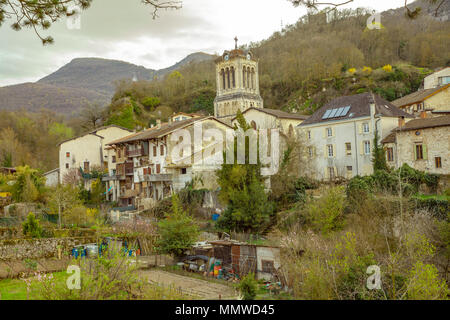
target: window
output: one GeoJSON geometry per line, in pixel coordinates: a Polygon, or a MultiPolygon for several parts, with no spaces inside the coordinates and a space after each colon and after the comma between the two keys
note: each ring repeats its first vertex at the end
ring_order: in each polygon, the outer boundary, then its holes
{"type": "Polygon", "coordinates": [[[69,164],[67,162],[65,165],[66,169],[69,169],[69,164]]]}
{"type": "Polygon", "coordinates": [[[153,146],[153,156],[156,157],[157,155],[157,147],[155,146],[153,146]]]}
{"type": "Polygon", "coordinates": [[[363,123],[363,133],[368,133],[370,132],[369,125],[368,123],[363,123]]]}
{"type": "Polygon", "coordinates": [[[187,174],[187,168],[182,168],[181,171],[182,176],[183,175],[187,174]]]}
{"type": "Polygon", "coordinates": [[[327,145],[328,158],[329,157],[333,157],[334,155],[333,145],[327,145]]]}
{"type": "Polygon", "coordinates": [[[442,166],[441,157],[435,157],[435,167],[438,168],[442,168],[442,166]]]}
{"type": "Polygon", "coordinates": [[[89,172],[89,163],[90,162],[86,161],[84,163],[84,172],[89,172]]]}
{"type": "Polygon", "coordinates": [[[70,158],[70,152],[66,152],[66,158],[70,158]]]}
{"type": "Polygon", "coordinates": [[[261,261],[262,265],[262,272],[265,273],[273,273],[275,269],[274,266],[274,261],[268,260],[263,260],[261,261]]]}
{"type": "Polygon", "coordinates": [[[352,166],[348,166],[346,167],[347,173],[347,178],[350,179],[353,177],[352,166]]]}
{"type": "Polygon", "coordinates": [[[112,163],[116,163],[116,156],[112,156],[112,163]]]}
{"type": "Polygon", "coordinates": [[[156,164],[156,172],[158,175],[161,171],[161,165],[160,164],[156,164]]]}
{"type": "Polygon", "coordinates": [[[308,139],[311,140],[311,132],[309,129],[308,134],[308,139]]]}
{"type": "Polygon", "coordinates": [[[160,155],[163,156],[164,154],[164,145],[161,145],[160,148],[160,155]]]}
{"type": "Polygon", "coordinates": [[[364,141],[364,154],[366,155],[370,155],[371,153],[371,145],[370,141],[364,141]]]}
{"type": "Polygon", "coordinates": [[[345,144],[346,146],[346,153],[347,155],[351,155],[352,154],[352,150],[351,143],[347,143],[345,144]]]}
{"type": "Polygon", "coordinates": [[[416,144],[415,149],[415,160],[420,160],[424,159],[423,146],[422,144],[416,144]]]}
{"type": "Polygon", "coordinates": [[[394,155],[393,148],[391,147],[387,148],[386,151],[387,161],[390,162],[394,161],[394,155]]]}
{"type": "Polygon", "coordinates": [[[313,157],[313,147],[308,147],[308,151],[309,157],[313,157]]]}
{"type": "Polygon", "coordinates": [[[450,83],[450,76],[442,76],[444,77],[439,77],[438,80],[439,85],[445,85],[450,83]]]}
{"type": "Polygon", "coordinates": [[[326,129],[327,133],[327,137],[332,137],[333,136],[333,132],[332,128],[328,128],[326,129]]]}

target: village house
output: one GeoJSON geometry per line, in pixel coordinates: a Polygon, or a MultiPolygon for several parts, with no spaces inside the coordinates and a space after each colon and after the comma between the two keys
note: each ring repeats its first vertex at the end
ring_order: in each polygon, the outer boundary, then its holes
{"type": "Polygon", "coordinates": [[[107,191],[112,188],[111,200],[119,202],[122,207],[131,206],[138,208],[147,208],[152,206],[154,202],[169,196],[185,187],[186,183],[193,181],[200,185],[198,187],[214,190],[218,188],[214,172],[220,167],[220,162],[208,161],[224,157],[221,151],[225,150],[225,130],[232,127],[210,116],[192,118],[187,120],[164,123],[135,134],[108,143],[111,148],[110,152],[115,154],[115,169],[110,168],[109,176],[102,179],[107,182],[107,191]],[[191,139],[195,138],[194,128],[200,128],[204,132],[209,129],[215,129],[223,138],[222,145],[219,149],[218,142],[209,142],[203,136],[199,137],[201,144],[199,150],[193,150],[194,140],[185,142],[191,144],[185,147],[179,135],[188,132],[191,139]]]}
{"type": "Polygon", "coordinates": [[[372,158],[373,143],[376,131],[380,140],[384,138],[402,122],[413,117],[379,96],[371,93],[364,93],[351,96],[345,96],[334,99],[319,109],[309,118],[299,125],[299,137],[305,137],[298,142],[304,144],[305,155],[308,165],[305,169],[305,174],[315,179],[332,181],[338,178],[349,179],[357,175],[369,175],[373,173],[372,158]]]}
{"type": "MultiPolygon", "coordinates": [[[[296,127],[309,117],[304,115],[290,113],[279,110],[263,108],[259,108],[251,107],[246,110],[242,113],[247,123],[251,125],[253,129],[257,130],[262,129],[279,129],[281,134],[282,133],[287,136],[292,137],[296,134],[296,127]]],[[[233,127],[237,122],[236,117],[232,117],[232,121],[233,127]]]]}
{"type": "Polygon", "coordinates": [[[407,163],[412,168],[430,173],[450,175],[450,115],[438,117],[415,119],[401,125],[394,129],[392,133],[382,140],[383,145],[386,151],[387,164],[394,168],[398,168],[407,163]]]}
{"type": "Polygon", "coordinates": [[[201,115],[193,113],[189,113],[180,112],[173,114],[171,117],[171,121],[174,122],[187,120],[189,119],[201,117],[201,115]]]}
{"type": "Polygon", "coordinates": [[[423,89],[425,90],[435,88],[441,86],[445,86],[446,84],[450,84],[450,67],[446,67],[439,70],[424,78],[423,85],[423,89]]]}
{"type": "Polygon", "coordinates": [[[450,114],[450,84],[446,84],[426,89],[420,90],[393,101],[392,104],[417,117],[425,112],[432,116],[438,116],[446,114],[450,114]]]}
{"type": "Polygon", "coordinates": [[[46,179],[46,181],[45,183],[47,187],[52,187],[57,186],[60,182],[60,170],[61,169],[57,168],[43,174],[43,175],[46,179]]]}
{"type": "MultiPolygon", "coordinates": [[[[59,144],[59,181],[62,183],[70,181],[70,174],[76,175],[78,172],[88,174],[93,169],[103,169],[107,168],[108,162],[108,153],[106,149],[108,144],[113,141],[122,137],[129,135],[133,131],[116,125],[109,125],[111,126],[100,127],[81,136],[64,141],[59,144]]],[[[90,189],[90,184],[87,180],[85,187],[90,189]]]]}

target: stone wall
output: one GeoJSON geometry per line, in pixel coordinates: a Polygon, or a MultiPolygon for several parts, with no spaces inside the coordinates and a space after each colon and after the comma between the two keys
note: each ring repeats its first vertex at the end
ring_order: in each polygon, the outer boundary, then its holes
{"type": "Polygon", "coordinates": [[[52,238],[30,239],[24,239],[2,240],[0,242],[0,260],[20,260],[29,259],[52,258],[58,257],[58,247],[61,247],[63,256],[67,256],[70,254],[71,250],[75,246],[97,242],[97,237],[80,237],[78,238],[52,238]]]}

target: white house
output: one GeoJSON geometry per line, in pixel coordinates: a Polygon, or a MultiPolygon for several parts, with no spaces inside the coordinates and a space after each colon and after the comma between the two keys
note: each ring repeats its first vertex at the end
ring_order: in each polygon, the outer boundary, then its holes
{"type": "Polygon", "coordinates": [[[413,117],[379,96],[368,93],[364,93],[356,95],[339,97],[331,101],[318,110],[309,118],[299,125],[299,135],[304,137],[300,143],[305,143],[306,156],[311,167],[305,168],[305,174],[319,180],[333,180],[338,177],[348,179],[358,175],[368,175],[373,173],[372,160],[372,151],[375,132],[378,130],[379,142],[402,122],[413,117]]]}
{"type": "Polygon", "coordinates": [[[448,84],[450,84],[450,67],[446,67],[424,78],[424,90],[426,90],[434,88],[448,84]]]}
{"type": "Polygon", "coordinates": [[[108,161],[108,153],[106,149],[108,143],[112,141],[128,135],[133,131],[116,125],[109,125],[111,126],[102,127],[75,138],[61,142],[59,145],[59,154],[60,182],[64,183],[70,173],[82,170],[84,173],[89,173],[93,167],[101,168],[106,168],[108,161]]]}
{"type": "Polygon", "coordinates": [[[51,187],[57,186],[59,184],[60,180],[59,175],[60,177],[60,169],[58,168],[55,169],[50,171],[43,174],[43,175],[46,179],[46,186],[51,187]]]}

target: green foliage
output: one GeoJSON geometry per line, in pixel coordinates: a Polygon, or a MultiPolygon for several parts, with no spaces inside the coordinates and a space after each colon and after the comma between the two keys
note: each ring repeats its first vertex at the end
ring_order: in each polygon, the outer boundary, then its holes
{"type": "Polygon", "coordinates": [[[49,134],[57,137],[61,139],[62,140],[66,140],[72,138],[74,135],[73,129],[69,127],[68,127],[63,123],[53,122],[49,128],[49,134]]]}
{"type": "Polygon", "coordinates": [[[158,251],[169,254],[172,254],[176,256],[180,256],[187,250],[191,248],[193,244],[197,241],[199,233],[199,229],[193,218],[184,211],[181,205],[178,195],[174,194],[172,197],[172,212],[167,214],[166,218],[158,223],[160,237],[157,243],[158,247],[157,246],[158,251]]]}
{"type": "Polygon", "coordinates": [[[387,165],[386,158],[385,149],[379,144],[379,140],[378,131],[377,132],[376,130],[375,135],[373,142],[372,159],[374,171],[375,172],[378,170],[382,170],[389,171],[389,169],[387,165]]]}
{"type": "Polygon", "coordinates": [[[13,199],[17,202],[33,202],[39,199],[43,190],[45,183],[45,178],[40,174],[38,170],[33,169],[26,165],[26,166],[17,167],[14,176],[15,182],[11,188],[13,199]]]}
{"type": "MultiPolygon", "coordinates": [[[[261,233],[267,230],[270,223],[273,212],[273,204],[269,201],[264,189],[263,179],[260,172],[261,166],[258,155],[257,164],[249,164],[249,139],[245,139],[245,164],[237,164],[237,157],[238,141],[236,138],[235,145],[234,164],[226,164],[225,160],[221,169],[216,172],[220,188],[219,199],[227,206],[223,214],[217,222],[216,227],[222,231],[251,232],[261,233]]],[[[238,112],[237,119],[240,128],[245,131],[250,128],[241,113],[238,112]]],[[[227,157],[225,152],[224,157],[227,157]]]]}
{"type": "Polygon", "coordinates": [[[408,299],[417,300],[435,300],[448,299],[449,290],[446,283],[444,279],[439,279],[438,272],[437,268],[431,264],[425,264],[419,260],[413,267],[410,272],[410,282],[407,291],[408,299]]]}
{"type": "Polygon", "coordinates": [[[314,230],[323,234],[326,235],[333,231],[338,230],[343,227],[343,216],[345,204],[345,191],[343,187],[330,188],[320,199],[312,199],[307,202],[305,208],[306,216],[308,221],[314,230]]]}
{"type": "Polygon", "coordinates": [[[256,296],[258,288],[258,283],[255,277],[254,273],[249,273],[249,274],[242,278],[242,279],[237,286],[244,300],[254,300],[256,296]]]}
{"type": "Polygon", "coordinates": [[[22,225],[23,229],[23,234],[29,237],[34,238],[38,238],[42,237],[43,233],[43,229],[40,225],[39,220],[36,219],[34,213],[30,212],[27,217],[26,221],[24,221],[22,225]]]}
{"type": "Polygon", "coordinates": [[[107,125],[111,125],[113,124],[121,126],[130,129],[134,129],[135,127],[134,109],[132,105],[128,105],[121,110],[117,113],[109,117],[105,124],[107,125]]]}
{"type": "Polygon", "coordinates": [[[161,100],[157,97],[145,97],[141,102],[144,107],[149,111],[152,111],[161,104],[161,100]]]}

